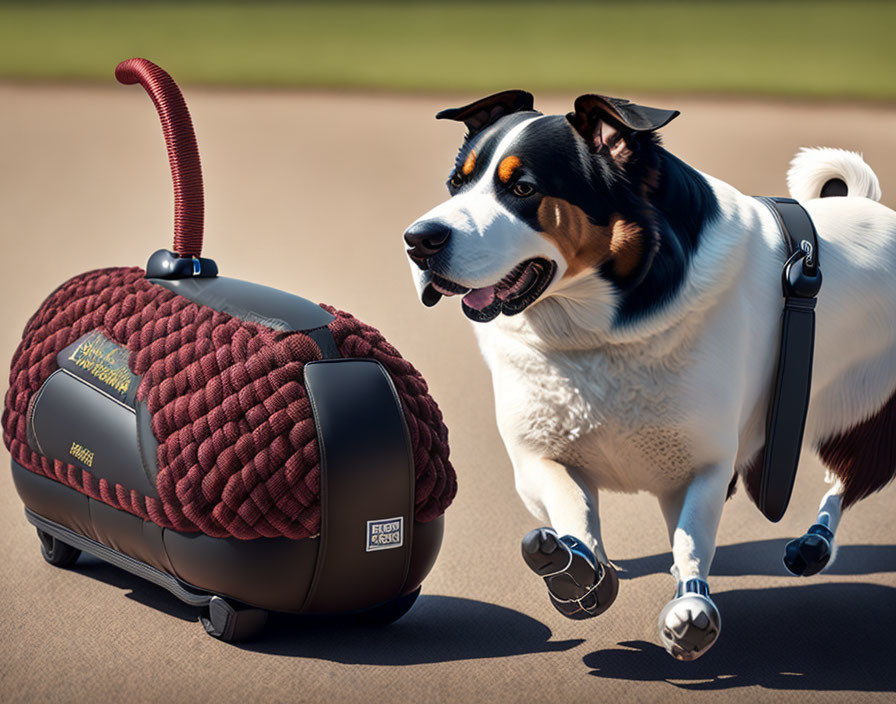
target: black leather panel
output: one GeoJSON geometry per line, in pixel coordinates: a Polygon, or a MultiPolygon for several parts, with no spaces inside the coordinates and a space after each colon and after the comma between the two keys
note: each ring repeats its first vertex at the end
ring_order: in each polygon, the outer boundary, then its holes
{"type": "Polygon", "coordinates": [[[286,331],[302,331],[325,326],[335,320],[334,316],[307,299],[273,288],[227,277],[191,278],[171,280],[150,279],[151,282],[165,287],[195,302],[244,320],[286,331]]]}
{"type": "Polygon", "coordinates": [[[414,511],[414,472],[409,439],[400,404],[388,373],[377,361],[356,358],[318,361],[304,365],[305,383],[314,412],[321,458],[321,545],[312,590],[304,611],[323,612],[358,609],[382,602],[401,594],[408,575],[414,511]]]}
{"type": "Polygon", "coordinates": [[[407,576],[401,593],[406,594],[411,592],[421,585],[423,581],[432,569],[439,553],[444,533],[444,516],[440,516],[435,519],[426,523],[414,522],[411,557],[407,576]]]}
{"type": "Polygon", "coordinates": [[[80,467],[95,476],[137,491],[147,496],[158,497],[153,476],[149,477],[140,454],[137,439],[137,422],[134,410],[64,369],[59,369],[51,375],[37,393],[32,415],[32,430],[38,450],[43,456],[80,467]]]}
{"type": "Polygon", "coordinates": [[[30,471],[13,461],[11,465],[14,484],[18,494],[26,507],[52,521],[64,525],[81,534],[92,539],[96,539],[90,512],[89,497],[68,487],[61,483],[30,471]]]}
{"type": "Polygon", "coordinates": [[[163,528],[153,523],[93,499],[89,498],[90,509],[94,530],[93,539],[119,552],[123,553],[163,571],[172,573],[172,566],[165,553],[162,540],[163,528]]]}
{"type": "Polygon", "coordinates": [[[312,579],[319,541],[315,538],[296,540],[284,538],[262,538],[246,541],[229,538],[215,538],[199,533],[182,533],[165,528],[164,544],[177,576],[183,581],[195,587],[224,596],[229,596],[245,603],[267,609],[288,612],[299,612],[305,599],[312,579]]]}
{"type": "Polygon", "coordinates": [[[308,336],[311,337],[318,346],[324,359],[340,358],[341,354],[331,333],[328,327],[322,327],[307,331],[308,336]]]}
{"type": "MultiPolygon", "coordinates": [[[[192,588],[234,598],[245,603],[265,609],[298,612],[305,600],[314,571],[319,539],[290,540],[285,538],[242,540],[216,538],[200,533],[184,533],[166,529],[90,498],[60,483],[32,472],[12,461],[12,475],[18,493],[25,505],[34,513],[178,578],[192,588]]],[[[413,591],[428,574],[438,554],[443,532],[443,517],[427,523],[416,523],[413,535],[413,552],[409,572],[401,593],[413,591]]],[[[354,586],[356,590],[363,591],[366,583],[365,579],[354,586]]]]}
{"type": "Polygon", "coordinates": [[[146,475],[154,486],[159,471],[158,466],[158,442],[152,431],[151,424],[151,415],[145,402],[137,401],[135,404],[138,450],[146,475]]]}

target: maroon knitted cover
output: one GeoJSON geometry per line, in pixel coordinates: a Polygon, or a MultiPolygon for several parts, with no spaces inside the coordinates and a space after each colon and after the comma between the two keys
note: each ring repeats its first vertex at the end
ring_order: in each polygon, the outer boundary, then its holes
{"type": "MultiPolygon", "coordinates": [[[[13,360],[3,420],[4,440],[14,460],[28,469],[61,482],[89,496],[163,526],[177,530],[244,539],[283,536],[298,540],[320,532],[320,471],[315,425],[303,382],[303,363],[320,358],[318,346],[303,333],[279,331],[201,306],[145,279],[143,270],[135,267],[92,271],[71,279],[51,294],[28,323],[13,360]],[[146,402],[152,415],[152,429],[158,441],[158,499],[97,478],[82,469],[35,454],[27,444],[26,415],[31,397],[56,368],[56,353],[94,329],[130,349],[129,368],[142,378],[136,398],[146,402]]],[[[447,428],[422,376],[376,330],[348,314],[323,305],[337,318],[329,327],[343,356],[376,358],[389,371],[400,397],[412,442],[416,479],[416,520],[426,522],[442,514],[456,493],[456,476],[448,458],[447,428]]]]}

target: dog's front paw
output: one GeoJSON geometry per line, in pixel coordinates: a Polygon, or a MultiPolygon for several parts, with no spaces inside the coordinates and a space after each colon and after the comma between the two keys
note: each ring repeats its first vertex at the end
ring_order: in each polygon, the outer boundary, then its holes
{"type": "Polygon", "coordinates": [[[610,565],[597,562],[592,552],[573,536],[559,537],[552,528],[541,528],[532,531],[523,538],[522,553],[528,567],[545,580],[551,601],[558,611],[569,618],[576,619],[590,618],[604,612],[615,600],[618,590],[618,579],[615,569],[610,565]]]}
{"type": "Polygon", "coordinates": [[[693,579],[679,585],[677,597],[669,602],[662,611],[659,618],[659,634],[662,644],[671,655],[680,661],[692,661],[703,655],[715,642],[720,632],[721,622],[719,611],[710,598],[708,587],[703,580],[693,579]]]}
{"type": "Polygon", "coordinates": [[[801,537],[791,541],[785,547],[784,564],[791,573],[797,576],[810,576],[821,572],[828,564],[832,557],[834,535],[825,525],[815,524],[801,537]]]}

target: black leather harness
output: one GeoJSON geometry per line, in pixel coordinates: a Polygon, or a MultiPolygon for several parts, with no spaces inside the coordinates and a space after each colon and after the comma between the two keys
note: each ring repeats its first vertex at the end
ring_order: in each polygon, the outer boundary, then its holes
{"type": "Polygon", "coordinates": [[[782,273],[784,304],[780,348],[775,379],[768,412],[759,499],[759,508],[770,521],[778,522],[784,514],[790,499],[798,467],[810,394],[814,347],[816,297],[822,284],[817,233],[809,215],[797,201],[789,198],[758,197],[775,215],[783,235],[788,255],[782,273]]]}

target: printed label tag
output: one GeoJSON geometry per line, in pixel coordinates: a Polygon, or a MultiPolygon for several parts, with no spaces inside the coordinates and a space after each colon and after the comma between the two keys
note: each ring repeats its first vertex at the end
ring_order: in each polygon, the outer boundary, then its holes
{"type": "Polygon", "coordinates": [[[128,365],[129,351],[124,347],[120,346],[97,330],[82,337],[59,353],[57,360],[59,366],[71,372],[86,382],[110,395],[117,400],[133,408],[137,389],[140,379],[129,370],[128,365]]]}
{"type": "Polygon", "coordinates": [[[385,519],[367,521],[367,544],[366,551],[370,551],[387,549],[399,547],[403,544],[403,517],[397,517],[385,519]]]}

